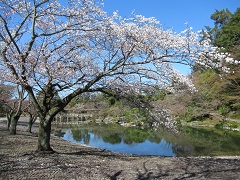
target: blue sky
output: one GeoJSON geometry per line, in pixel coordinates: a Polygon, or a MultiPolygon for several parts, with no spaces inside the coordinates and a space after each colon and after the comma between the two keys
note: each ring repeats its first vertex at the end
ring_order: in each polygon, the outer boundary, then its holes
{"type": "MultiPolygon", "coordinates": [[[[177,32],[183,31],[186,27],[185,22],[188,22],[188,25],[192,27],[194,31],[203,29],[205,25],[213,27],[214,23],[210,18],[211,14],[213,14],[216,9],[220,10],[228,8],[233,14],[239,6],[240,8],[240,0],[103,0],[104,4],[104,10],[111,15],[114,11],[118,10],[119,15],[123,17],[130,17],[133,10],[137,14],[145,15],[143,16],[148,17],[154,17],[159,20],[166,30],[170,28],[177,32]]],[[[191,71],[189,67],[177,65],[177,69],[181,72],[186,75],[190,73],[191,71]]]]}
{"type": "Polygon", "coordinates": [[[118,10],[120,15],[124,17],[129,17],[134,9],[135,14],[140,14],[146,17],[156,17],[165,28],[172,28],[176,31],[179,32],[186,27],[184,23],[188,22],[190,26],[197,30],[202,29],[206,25],[212,26],[214,22],[210,19],[210,15],[215,12],[216,9],[220,10],[227,8],[234,13],[239,6],[240,8],[240,0],[103,0],[105,6],[104,9],[107,12],[111,14],[113,11],[118,10]]]}

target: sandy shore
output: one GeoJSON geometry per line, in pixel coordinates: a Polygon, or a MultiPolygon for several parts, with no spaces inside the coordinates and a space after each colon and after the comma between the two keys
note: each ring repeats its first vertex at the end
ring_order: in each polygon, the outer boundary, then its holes
{"type": "Polygon", "coordinates": [[[85,179],[108,179],[112,180],[117,179],[229,179],[240,179],[240,157],[167,157],[145,156],[136,156],[109,152],[104,150],[76,144],[62,140],[56,137],[52,137],[51,144],[53,148],[57,153],[51,154],[40,154],[35,152],[37,140],[37,125],[35,125],[31,134],[26,132],[26,123],[20,120],[17,130],[17,135],[9,135],[9,132],[5,130],[5,124],[0,120],[0,179],[85,179]]]}

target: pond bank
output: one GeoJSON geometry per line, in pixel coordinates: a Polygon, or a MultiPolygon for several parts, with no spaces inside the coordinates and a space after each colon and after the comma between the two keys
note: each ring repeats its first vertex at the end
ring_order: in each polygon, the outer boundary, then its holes
{"type": "Polygon", "coordinates": [[[9,135],[8,131],[5,130],[5,125],[0,121],[0,179],[240,179],[240,157],[168,157],[146,156],[136,156],[109,152],[104,150],[76,144],[53,137],[52,136],[51,143],[52,147],[58,153],[50,154],[41,154],[35,153],[37,138],[37,126],[34,126],[32,134],[25,132],[26,124],[21,122],[18,127],[17,135],[9,135]]]}

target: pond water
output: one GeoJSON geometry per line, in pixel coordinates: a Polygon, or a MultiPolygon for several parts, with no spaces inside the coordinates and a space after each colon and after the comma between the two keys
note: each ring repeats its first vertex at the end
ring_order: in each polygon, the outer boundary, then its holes
{"type": "Polygon", "coordinates": [[[145,155],[172,156],[188,156],[211,155],[240,155],[240,133],[231,131],[221,131],[216,129],[196,128],[192,128],[188,127],[181,130],[181,133],[173,133],[160,130],[155,131],[148,129],[144,129],[133,127],[124,127],[112,124],[110,125],[87,126],[75,128],[62,128],[54,134],[66,140],[80,144],[85,144],[94,147],[105,149],[110,151],[130,154],[145,155]]]}

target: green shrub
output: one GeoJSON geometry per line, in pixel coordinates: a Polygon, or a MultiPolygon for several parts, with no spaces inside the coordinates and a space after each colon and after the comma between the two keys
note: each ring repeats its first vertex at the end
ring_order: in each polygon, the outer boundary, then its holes
{"type": "Polygon", "coordinates": [[[108,100],[109,105],[112,106],[116,103],[116,99],[113,97],[109,97],[108,100]]]}
{"type": "Polygon", "coordinates": [[[230,108],[229,107],[225,105],[221,105],[218,109],[218,111],[221,115],[225,116],[230,112],[230,108]]]}

